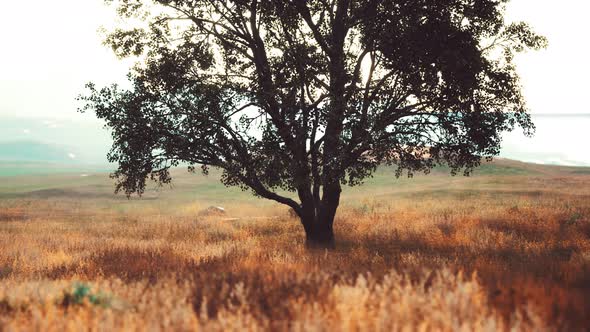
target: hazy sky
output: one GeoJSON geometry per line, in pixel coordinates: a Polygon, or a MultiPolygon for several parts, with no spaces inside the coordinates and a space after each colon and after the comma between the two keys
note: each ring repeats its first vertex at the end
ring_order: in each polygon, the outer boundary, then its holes
{"type": "Polygon", "coordinates": [[[128,64],[116,59],[111,50],[103,46],[98,30],[102,26],[113,26],[115,18],[112,8],[105,6],[102,0],[30,0],[26,1],[0,1],[0,32],[2,47],[0,54],[0,115],[13,115],[68,118],[76,115],[76,104],[74,99],[83,89],[84,84],[89,81],[95,81],[99,84],[106,84],[124,79],[128,64]]]}
{"type": "MultiPolygon", "coordinates": [[[[0,118],[17,116],[56,120],[60,119],[92,119],[92,114],[77,115],[75,98],[83,89],[83,85],[90,80],[101,85],[124,80],[129,64],[116,59],[110,50],[102,45],[102,38],[98,31],[101,26],[108,28],[117,25],[113,9],[104,5],[102,0],[5,0],[0,2],[0,102],[0,118]]],[[[590,0],[513,0],[509,6],[508,19],[515,21],[527,21],[540,33],[548,37],[550,45],[546,50],[522,54],[517,59],[518,70],[522,78],[525,96],[533,113],[590,113],[586,96],[590,89],[590,67],[588,63],[590,24],[587,16],[590,11],[590,0]]],[[[573,145],[574,150],[581,151],[579,159],[590,162],[587,149],[582,143],[590,138],[587,130],[572,132],[567,122],[553,124],[549,121],[544,135],[551,138],[558,146],[573,145]]],[[[516,152],[534,144],[536,149],[543,149],[542,142],[526,140],[522,136],[512,135],[509,144],[516,152]]],[[[18,130],[24,136],[31,135],[30,129],[26,128],[18,130]]]]}
{"type": "MultiPolygon", "coordinates": [[[[97,30],[102,26],[113,26],[115,18],[112,8],[106,7],[101,0],[29,0],[25,1],[2,1],[0,5],[0,32],[2,47],[0,54],[0,115],[12,115],[54,117],[72,117],[76,108],[74,98],[82,89],[84,83],[90,80],[103,84],[124,79],[127,65],[117,60],[108,49],[101,45],[101,38],[97,30]]],[[[518,68],[523,80],[524,90],[532,111],[536,113],[581,113],[590,112],[584,95],[588,93],[590,72],[588,60],[590,24],[586,16],[590,13],[590,0],[513,0],[509,8],[509,20],[526,20],[539,32],[549,38],[550,46],[546,51],[526,53],[518,58],[518,68]]]]}

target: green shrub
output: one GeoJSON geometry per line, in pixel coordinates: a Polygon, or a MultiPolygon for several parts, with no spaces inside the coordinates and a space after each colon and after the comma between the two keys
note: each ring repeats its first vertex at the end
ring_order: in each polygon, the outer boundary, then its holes
{"type": "Polygon", "coordinates": [[[90,304],[99,306],[104,307],[109,307],[111,304],[111,297],[107,295],[100,292],[96,293],[92,293],[91,287],[89,285],[82,283],[76,283],[69,293],[68,291],[65,292],[62,304],[67,307],[73,305],[81,305],[86,302],[90,304]]]}

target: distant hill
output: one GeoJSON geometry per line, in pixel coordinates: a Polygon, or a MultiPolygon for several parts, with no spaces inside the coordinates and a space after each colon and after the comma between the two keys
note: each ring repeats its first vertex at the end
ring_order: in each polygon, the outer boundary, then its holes
{"type": "MultiPolygon", "coordinates": [[[[104,123],[95,119],[89,114],[67,118],[32,118],[9,116],[0,114],[0,144],[13,144],[13,142],[37,142],[37,147],[25,148],[3,147],[4,151],[0,151],[0,160],[50,161],[64,163],[89,163],[96,164],[107,163],[106,156],[113,142],[110,131],[104,128],[104,123]],[[75,161],[68,157],[69,152],[75,154],[75,161]],[[50,153],[57,150],[55,154],[50,153]]],[[[511,159],[543,164],[579,166],[590,166],[590,158],[583,142],[589,141],[590,114],[533,114],[533,120],[537,128],[535,136],[531,138],[525,138],[520,130],[504,134],[500,156],[511,159]]],[[[502,172],[519,171],[515,169],[503,169],[502,172]]],[[[482,171],[495,171],[485,166],[482,171]]]]}
{"type": "Polygon", "coordinates": [[[14,142],[0,142],[0,176],[19,176],[38,175],[61,174],[74,174],[104,172],[109,172],[117,167],[104,163],[97,163],[75,149],[61,145],[44,143],[33,141],[16,141],[14,142]]]}
{"type": "Polygon", "coordinates": [[[504,158],[496,158],[491,162],[484,163],[474,171],[476,175],[557,175],[573,175],[577,174],[582,175],[590,174],[590,167],[582,166],[568,166],[534,163],[526,162],[504,158]]]}
{"type": "Polygon", "coordinates": [[[83,164],[67,163],[51,162],[29,161],[6,161],[0,160],[0,177],[30,176],[41,175],[69,174],[71,175],[76,174],[79,176],[87,174],[104,173],[111,173],[116,167],[116,166],[105,164],[83,164]]]}
{"type": "Polygon", "coordinates": [[[80,160],[78,152],[68,148],[56,145],[32,141],[18,141],[14,142],[0,142],[0,160],[5,161],[24,161],[47,162],[56,162],[68,164],[73,164],[83,162],[83,160],[80,160]]]}
{"type": "MultiPolygon", "coordinates": [[[[13,152],[13,161],[4,157],[8,155],[0,151],[0,176],[4,177],[11,176],[18,176],[64,174],[79,176],[85,174],[110,173],[118,167],[114,164],[100,163],[86,163],[71,160],[67,155],[67,149],[41,144],[24,146],[28,152],[13,152]]],[[[497,158],[491,162],[485,162],[473,172],[472,176],[535,176],[590,175],[590,167],[579,167],[536,164],[501,158],[497,158]]],[[[387,179],[394,177],[394,167],[380,167],[373,177],[366,181],[370,183],[374,182],[377,184],[387,179]]],[[[173,176],[175,179],[187,177],[186,167],[179,167],[173,170],[173,176]]],[[[437,167],[432,171],[433,175],[448,176],[451,170],[447,167],[437,167]]],[[[18,145],[5,146],[0,143],[0,150],[11,151],[18,145]]],[[[217,175],[219,171],[213,171],[217,175]]]]}
{"type": "Polygon", "coordinates": [[[45,161],[64,163],[107,163],[106,156],[112,141],[109,133],[100,122],[92,121],[83,121],[71,119],[59,119],[27,118],[0,116],[0,160],[45,161]]]}

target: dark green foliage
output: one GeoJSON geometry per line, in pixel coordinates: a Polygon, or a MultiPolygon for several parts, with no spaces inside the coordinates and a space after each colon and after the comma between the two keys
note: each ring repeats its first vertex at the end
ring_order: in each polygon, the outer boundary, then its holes
{"type": "Polygon", "coordinates": [[[86,301],[91,304],[99,306],[106,307],[110,306],[111,300],[107,295],[100,293],[92,294],[90,286],[85,284],[81,283],[79,284],[75,284],[71,292],[66,292],[62,301],[62,305],[66,307],[73,305],[81,305],[86,301]]]}
{"type": "Polygon", "coordinates": [[[120,0],[115,2],[120,16],[138,18],[146,24],[112,32],[106,41],[118,56],[138,56],[142,58],[129,75],[132,85],[129,90],[113,86],[100,89],[89,83],[89,94],[81,97],[85,104],[84,110],[94,111],[112,129],[114,144],[108,160],[119,163],[117,190],[142,193],[148,177],[164,183],[170,182],[169,168],[180,163],[217,167],[224,170],[223,183],[251,190],[257,195],[291,206],[306,224],[331,223],[339,201],[342,184],[357,185],[373,173],[379,164],[397,165],[397,173],[427,172],[438,163],[448,165],[453,174],[461,170],[468,174],[484,158],[495,156],[500,152],[501,133],[519,126],[529,135],[534,128],[526,109],[512,60],[516,52],[543,47],[547,42],[523,23],[507,24],[503,17],[506,1],[478,0],[348,0],[326,1],[249,0],[223,1],[189,0],[120,0]],[[276,193],[279,188],[297,192],[299,202],[276,193]]]}

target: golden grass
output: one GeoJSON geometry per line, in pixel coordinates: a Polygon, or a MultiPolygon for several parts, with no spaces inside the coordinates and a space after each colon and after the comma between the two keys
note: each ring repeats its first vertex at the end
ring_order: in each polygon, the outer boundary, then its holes
{"type": "Polygon", "coordinates": [[[199,202],[177,206],[176,213],[160,213],[156,208],[106,213],[89,204],[78,203],[76,217],[68,218],[62,212],[73,207],[68,203],[40,200],[4,202],[0,216],[0,330],[77,331],[81,329],[104,330],[255,330],[334,331],[485,330],[585,330],[590,324],[590,222],[587,178],[576,179],[580,190],[567,192],[560,179],[550,179],[526,192],[481,193],[437,195],[412,193],[394,198],[349,199],[344,202],[336,221],[337,250],[306,252],[301,228],[280,205],[260,207],[238,202],[225,208],[242,216],[266,216],[270,218],[221,221],[219,217],[197,217],[197,212],[204,207],[199,202]],[[89,293],[78,301],[71,300],[82,283],[90,287],[89,293]]]}

